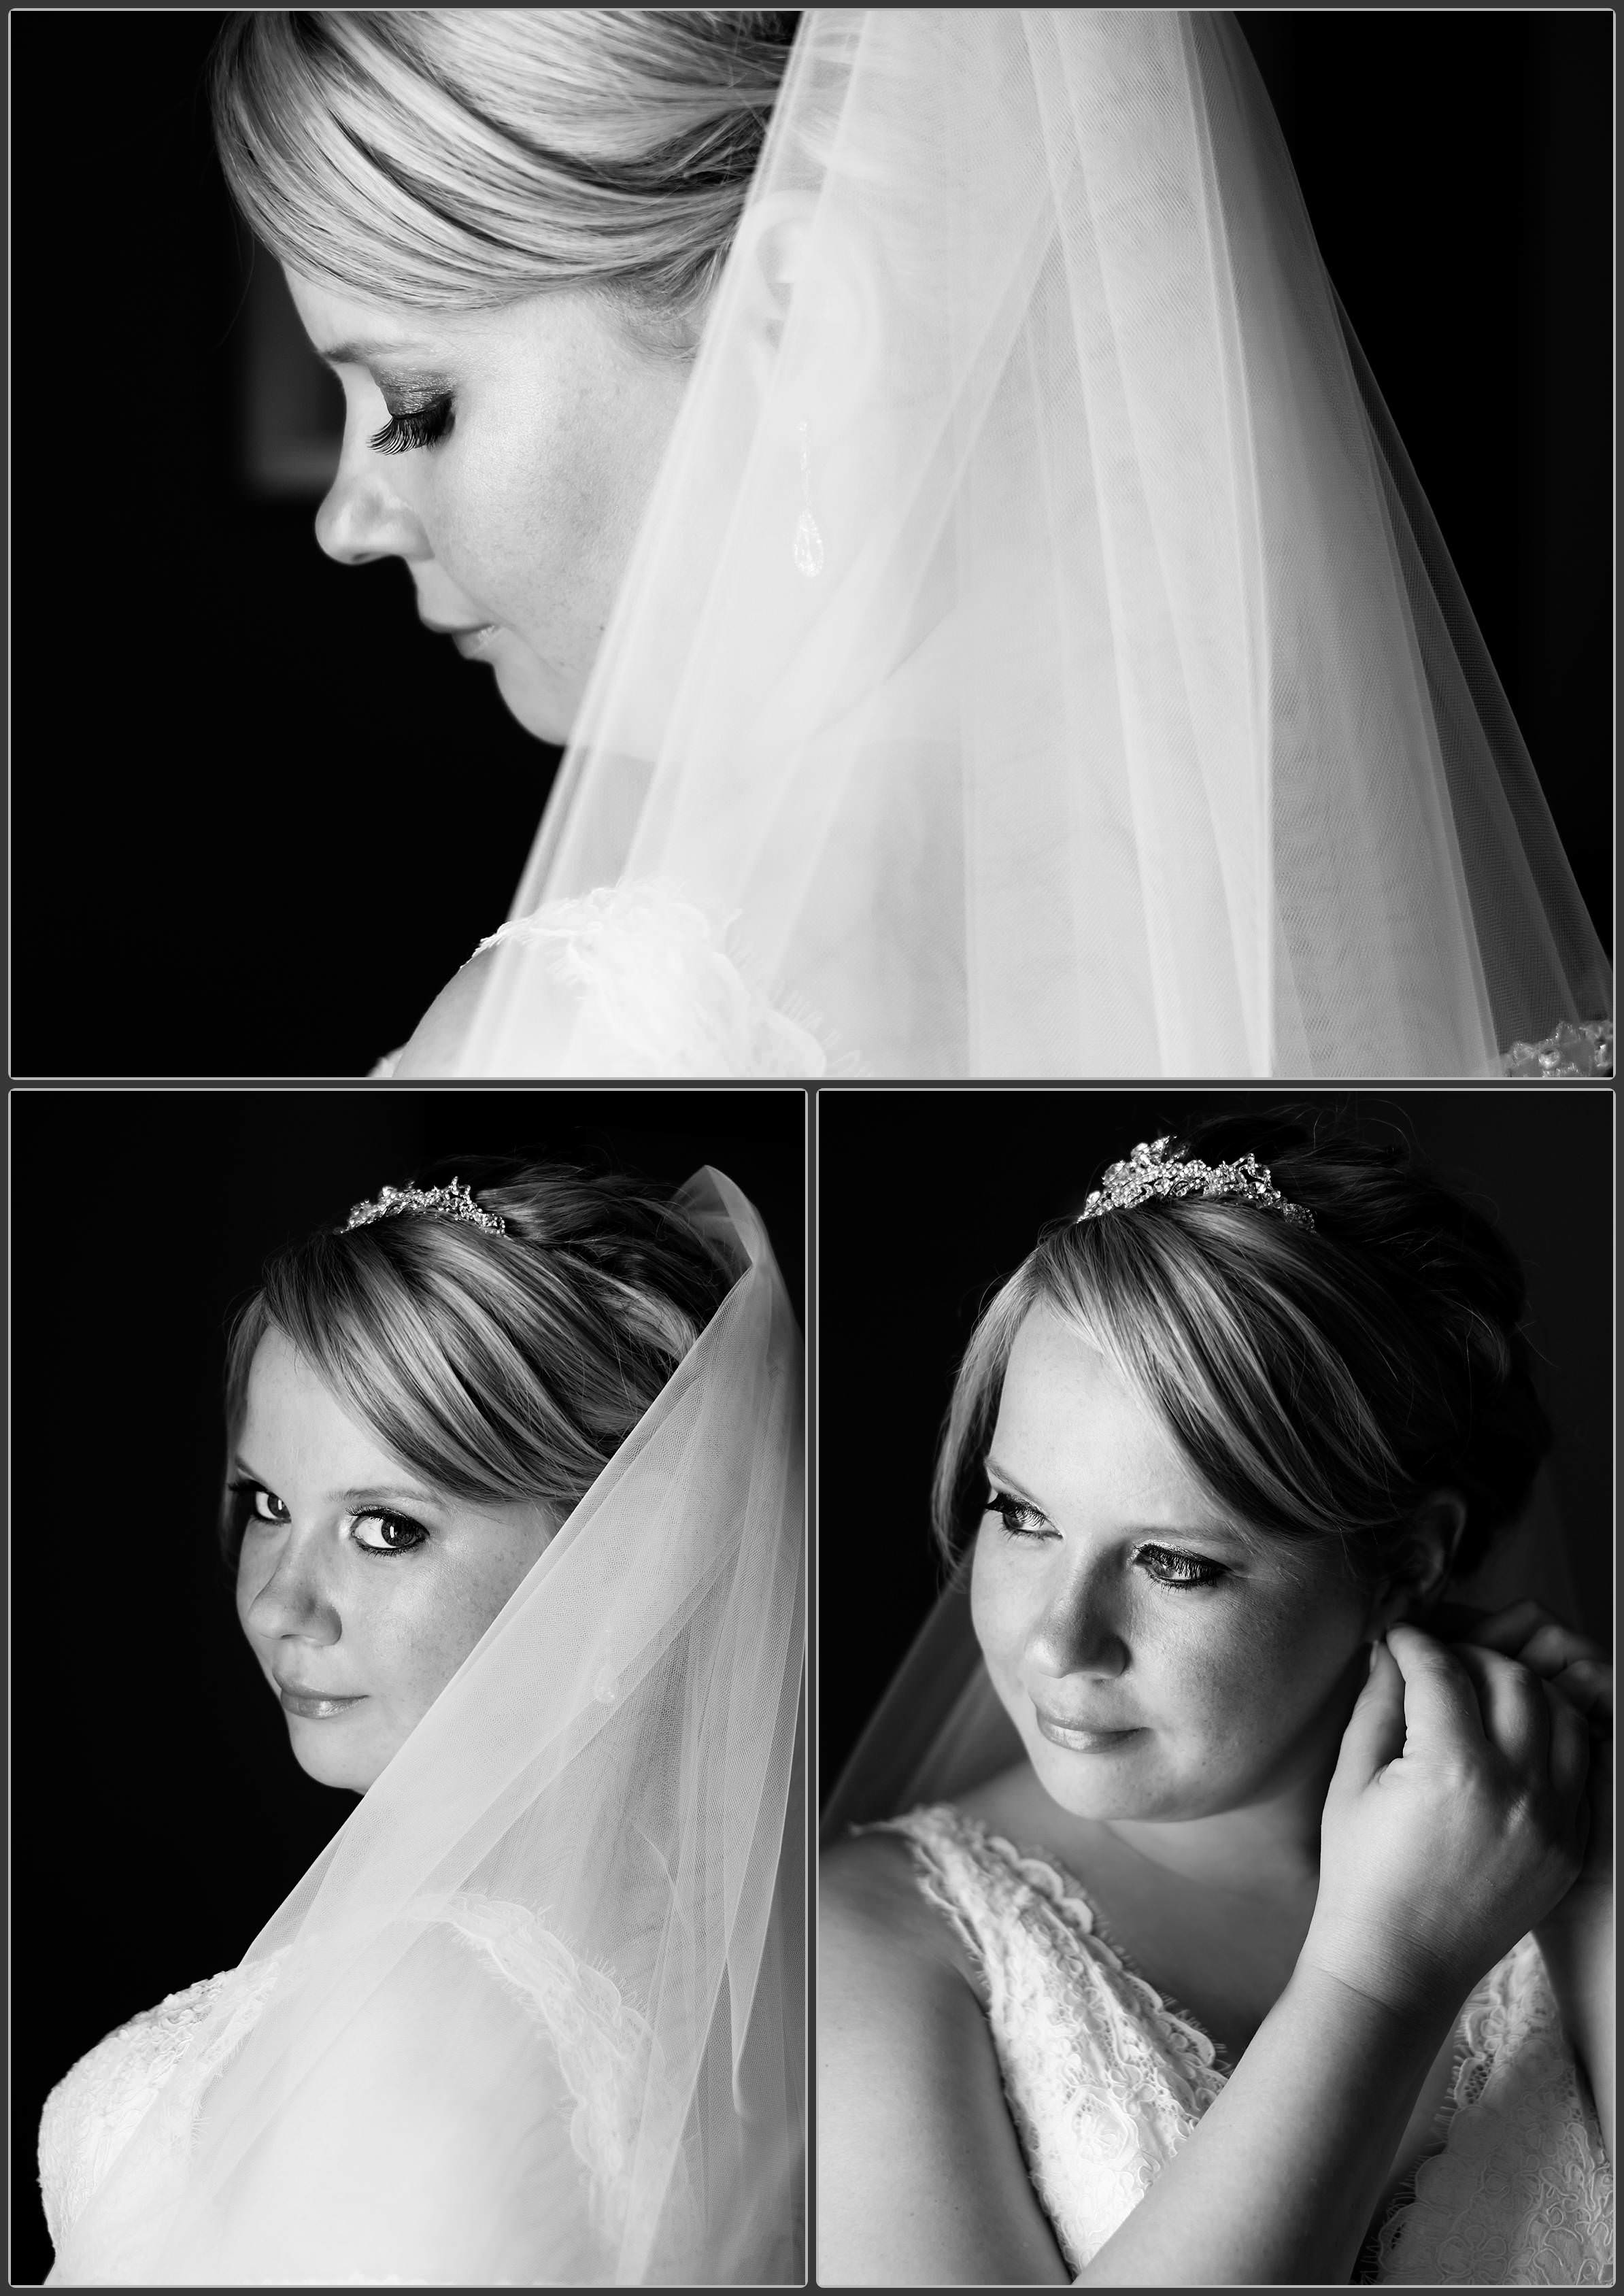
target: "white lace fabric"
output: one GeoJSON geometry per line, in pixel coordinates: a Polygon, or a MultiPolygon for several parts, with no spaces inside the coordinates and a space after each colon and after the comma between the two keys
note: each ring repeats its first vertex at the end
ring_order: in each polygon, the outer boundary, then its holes
{"type": "MultiPolygon", "coordinates": [[[[160,2172],[144,2178],[138,2217],[122,2221],[119,2235],[138,2243],[183,2187],[207,2090],[258,2022],[287,1958],[281,1953],[205,1979],[127,2021],[86,2054],[51,2091],[42,2114],[38,2148],[41,2195],[53,2247],[60,2250],[147,2114],[160,2116],[166,2138],[160,2172]]],[[[611,2251],[624,2235],[638,2123],[644,2106],[651,2037],[646,2021],[611,1974],[583,1958],[522,1906],[463,1894],[446,1907],[445,1924],[483,1963],[501,1993],[545,2035],[565,2086],[571,2146],[583,2169],[595,2247],[611,2251]]],[[[397,2275],[350,2275],[347,2284],[419,2284],[397,2275]]],[[[108,2258],[110,2277],[117,2277],[118,2260],[108,2258]]]]}
{"type": "MultiPolygon", "coordinates": [[[[1103,1933],[1083,1888],[1057,1865],[1021,1852],[951,1806],[933,1806],[884,1824],[910,1842],[920,1888],[964,1943],[977,1977],[1029,2175],[1070,2269],[1080,2271],[1118,2228],[1223,2087],[1229,2068],[1195,2020],[1143,1980],[1103,1933]]],[[[1609,2285],[1612,2278],[1612,2180],[1534,1939],[1527,1936],[1476,1987],[1458,2019],[1454,2072],[1420,2168],[1392,2194],[1357,2262],[1356,2284],[1609,2285]]]]}
{"type": "Polygon", "coordinates": [[[775,1003],[731,932],[671,882],[638,879],[544,906],[533,914],[510,921],[480,944],[480,952],[503,946],[529,949],[545,969],[530,976],[529,999],[510,1028],[509,1054],[517,1072],[547,1075],[732,1078],[826,1078],[862,1074],[860,1064],[824,1043],[814,1016],[790,996],[775,1003]]]}
{"type": "Polygon", "coordinates": [[[44,2210],[53,2249],[58,2251],[148,2112],[165,2103],[170,2124],[168,2154],[177,2181],[184,2172],[198,2098],[227,2055],[255,2022],[278,1972],[280,1956],[221,1972],[175,1993],[119,2026],[78,2060],[50,2092],[43,2109],[38,2138],[38,2170],[44,2210]]]}

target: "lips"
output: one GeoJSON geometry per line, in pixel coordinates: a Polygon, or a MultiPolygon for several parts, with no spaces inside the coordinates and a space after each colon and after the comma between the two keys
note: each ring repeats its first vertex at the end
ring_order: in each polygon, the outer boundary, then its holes
{"type": "Polygon", "coordinates": [[[280,1677],[273,1677],[278,1689],[280,1701],[285,1711],[300,1718],[321,1719],[340,1717],[365,1701],[365,1693],[335,1693],[283,1683],[280,1677]]]}
{"type": "Polygon", "coordinates": [[[1034,1710],[1040,1734],[1051,1742],[1074,1751],[1106,1751],[1136,1734],[1142,1726],[1103,1725],[1097,1723],[1064,1720],[1051,1715],[1034,1702],[1034,1710]]]}

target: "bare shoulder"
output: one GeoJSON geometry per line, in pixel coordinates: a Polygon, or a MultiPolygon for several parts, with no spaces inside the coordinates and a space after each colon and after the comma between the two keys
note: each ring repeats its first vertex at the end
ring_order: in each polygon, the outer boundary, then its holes
{"type": "Polygon", "coordinates": [[[822,1856],[819,1870],[819,1952],[820,2018],[853,2021],[857,2030],[872,2034],[876,2016],[890,2030],[926,2015],[951,2014],[959,1990],[973,2004],[968,1972],[947,1923],[918,1888],[912,1855],[905,1838],[875,1833],[850,1839],[822,1856]]]}
{"type": "Polygon", "coordinates": [[[459,1073],[457,1061],[480,996],[496,956],[496,949],[487,947],[472,955],[431,1004],[401,1053],[394,1072],[397,1078],[450,1076],[459,1073]]]}
{"type": "Polygon", "coordinates": [[[961,1948],[947,1922],[917,1888],[907,1844],[897,1835],[872,1834],[844,1843],[821,1859],[818,1983],[819,2242],[816,2276],[824,2285],[910,2285],[1069,2278],[1030,2187],[1005,2104],[997,2053],[961,1948]]]}
{"type": "Polygon", "coordinates": [[[913,1854],[906,1839],[898,1833],[875,1832],[852,1837],[823,1854],[819,1862],[820,1936],[837,1951],[883,1952],[894,1959],[898,1953],[916,1952],[930,1959],[939,1957],[946,1926],[918,1888],[913,1854]]]}

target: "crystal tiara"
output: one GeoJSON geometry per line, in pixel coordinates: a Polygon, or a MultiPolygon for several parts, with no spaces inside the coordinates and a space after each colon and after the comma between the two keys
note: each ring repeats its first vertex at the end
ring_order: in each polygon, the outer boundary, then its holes
{"type": "Polygon", "coordinates": [[[1251,1152],[1237,1160],[1214,1166],[1191,1157],[1170,1136],[1136,1144],[1128,1158],[1109,1167],[1099,1187],[1090,1193],[1077,1221],[1087,1220],[1113,1210],[1129,1209],[1154,1198],[1177,1199],[1193,1195],[1248,1202],[1313,1229],[1313,1215],[1303,1206],[1287,1201],[1251,1152]]]}
{"type": "Polygon", "coordinates": [[[471,1224],[496,1235],[505,1233],[505,1221],[479,1207],[469,1188],[461,1185],[455,1177],[448,1186],[430,1189],[383,1187],[376,1198],[352,1207],[340,1234],[385,1219],[404,1217],[418,1217],[442,1222],[471,1224]]]}

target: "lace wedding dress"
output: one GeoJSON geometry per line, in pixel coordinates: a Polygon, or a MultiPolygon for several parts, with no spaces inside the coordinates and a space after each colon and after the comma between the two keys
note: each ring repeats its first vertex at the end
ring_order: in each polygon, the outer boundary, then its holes
{"type": "MultiPolygon", "coordinates": [[[[71,2280],[78,2285],[128,2282],[180,2195],[209,2090],[258,2022],[287,1961],[281,1951],[200,1981],[123,2024],[81,2058],[48,2095],[42,2117],[38,2151],[42,2199],[53,2245],[59,2255],[137,2128],[152,2113],[164,2140],[157,2156],[149,2153],[139,2190],[107,2216],[93,2252],[75,2254],[71,2280]]],[[[579,2165],[578,2224],[566,2240],[556,2207],[549,2230],[549,2267],[570,2261],[584,2280],[623,2231],[650,2050],[648,2028],[609,1975],[579,1958],[523,1907],[465,1895],[449,1907],[446,1927],[484,1966],[516,2013],[531,2023],[546,2062],[546,2100],[567,2114],[570,2144],[579,2165]]],[[[414,2284],[409,2277],[382,2270],[340,2275],[347,2284],[414,2284]]]]}
{"type": "MultiPolygon", "coordinates": [[[[953,1807],[939,1805],[884,1823],[910,1842],[921,1889],[962,1939],[976,1972],[1030,2180],[1072,2271],[1084,2267],[1133,2209],[1222,2088],[1228,2073],[1220,2050],[1189,2014],[1152,1989],[1107,1939],[1080,1884],[1056,1866],[1021,1852],[953,1807]]],[[[1366,2240],[1352,2278],[1363,2284],[1609,2284],[1612,2278],[1612,2180],[1533,1939],[1526,1936],[1475,1988],[1458,2017],[1451,2075],[1420,2164],[1390,2195],[1366,2240]]]]}

